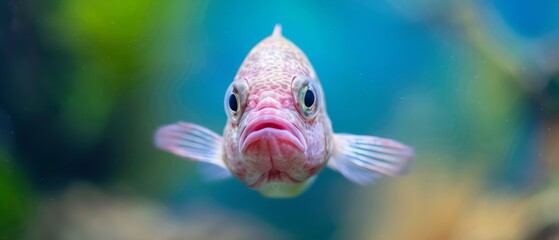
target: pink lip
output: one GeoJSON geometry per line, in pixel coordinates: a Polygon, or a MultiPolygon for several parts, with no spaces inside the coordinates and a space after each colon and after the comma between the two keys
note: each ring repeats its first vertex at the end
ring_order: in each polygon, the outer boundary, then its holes
{"type": "Polygon", "coordinates": [[[246,127],[242,132],[240,138],[240,149],[242,153],[253,143],[261,139],[267,135],[271,134],[282,139],[291,144],[300,150],[305,151],[307,146],[304,140],[304,137],[294,124],[280,117],[273,115],[262,115],[264,116],[259,116],[249,122],[246,127]]]}

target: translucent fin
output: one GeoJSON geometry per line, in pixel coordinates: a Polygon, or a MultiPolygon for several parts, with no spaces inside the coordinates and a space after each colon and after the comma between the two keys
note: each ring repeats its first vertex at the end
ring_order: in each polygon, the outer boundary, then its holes
{"type": "Polygon", "coordinates": [[[211,181],[216,181],[220,180],[225,179],[232,176],[230,171],[228,169],[217,166],[213,164],[204,163],[200,163],[199,167],[198,165],[198,170],[204,180],[211,181]]]}
{"type": "Polygon", "coordinates": [[[230,174],[223,161],[222,142],[222,137],[211,131],[203,127],[194,124],[179,122],[178,123],[166,125],[159,128],[155,135],[155,145],[159,148],[182,157],[202,162],[211,164],[217,168],[220,168],[222,171],[206,171],[204,177],[208,179],[220,179],[226,177],[223,172],[225,171],[230,174]],[[215,176],[210,176],[211,174],[215,174],[215,176]]]}
{"type": "Polygon", "coordinates": [[[388,175],[392,176],[405,174],[414,158],[414,153],[413,149],[394,140],[368,136],[361,136],[345,134],[334,134],[335,148],[334,154],[328,163],[329,167],[338,171],[351,181],[364,185],[371,184],[382,175],[388,175]]]}

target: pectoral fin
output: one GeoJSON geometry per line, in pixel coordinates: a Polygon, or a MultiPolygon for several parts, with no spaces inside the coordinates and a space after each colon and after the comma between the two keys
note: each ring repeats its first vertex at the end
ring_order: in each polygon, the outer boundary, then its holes
{"type": "Polygon", "coordinates": [[[334,134],[334,141],[335,146],[333,155],[328,163],[329,167],[339,172],[351,181],[364,185],[371,184],[382,175],[388,175],[392,176],[405,174],[414,158],[414,153],[413,149],[405,145],[394,140],[368,136],[362,136],[346,134],[334,134]]]}
{"type": "Polygon", "coordinates": [[[215,181],[225,179],[229,177],[231,177],[231,172],[226,168],[209,163],[201,163],[198,168],[198,171],[203,178],[204,180],[211,181],[215,181]]]}
{"type": "Polygon", "coordinates": [[[210,164],[213,166],[202,170],[206,179],[221,179],[231,176],[231,174],[225,165],[223,158],[223,143],[222,137],[211,131],[201,126],[189,123],[180,122],[167,125],[161,127],[156,131],[155,138],[155,145],[159,148],[184,158],[190,159],[201,162],[210,164]]]}

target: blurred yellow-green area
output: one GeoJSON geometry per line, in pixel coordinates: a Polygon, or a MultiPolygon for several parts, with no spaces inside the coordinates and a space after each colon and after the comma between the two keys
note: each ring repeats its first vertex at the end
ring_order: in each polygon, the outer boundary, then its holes
{"type": "Polygon", "coordinates": [[[208,1],[8,0],[0,2],[0,239],[359,239],[470,240],[517,239],[544,240],[559,239],[559,0],[530,1],[508,0],[468,1],[436,0],[268,1],[208,1]],[[311,188],[295,199],[267,199],[234,179],[218,182],[205,182],[198,172],[196,164],[155,149],[152,135],[158,126],[180,120],[204,125],[218,133],[224,128],[223,97],[245,55],[259,41],[270,34],[275,23],[283,24],[283,34],[306,52],[322,82],[334,131],[394,138],[414,147],[418,156],[408,176],[383,178],[371,187],[357,186],[331,170],[323,170],[311,188]]]}

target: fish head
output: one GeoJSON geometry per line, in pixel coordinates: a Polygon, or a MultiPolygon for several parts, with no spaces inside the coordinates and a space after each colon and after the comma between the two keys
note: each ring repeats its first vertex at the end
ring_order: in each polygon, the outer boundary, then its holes
{"type": "Polygon", "coordinates": [[[233,81],[226,92],[224,106],[228,119],[224,132],[224,145],[225,163],[233,175],[253,189],[260,189],[267,186],[280,184],[295,185],[303,183],[312,177],[325,166],[332,150],[332,127],[326,111],[323,91],[313,68],[306,56],[298,47],[281,35],[281,30],[277,25],[273,34],[256,45],[246,57],[233,81]]]}

